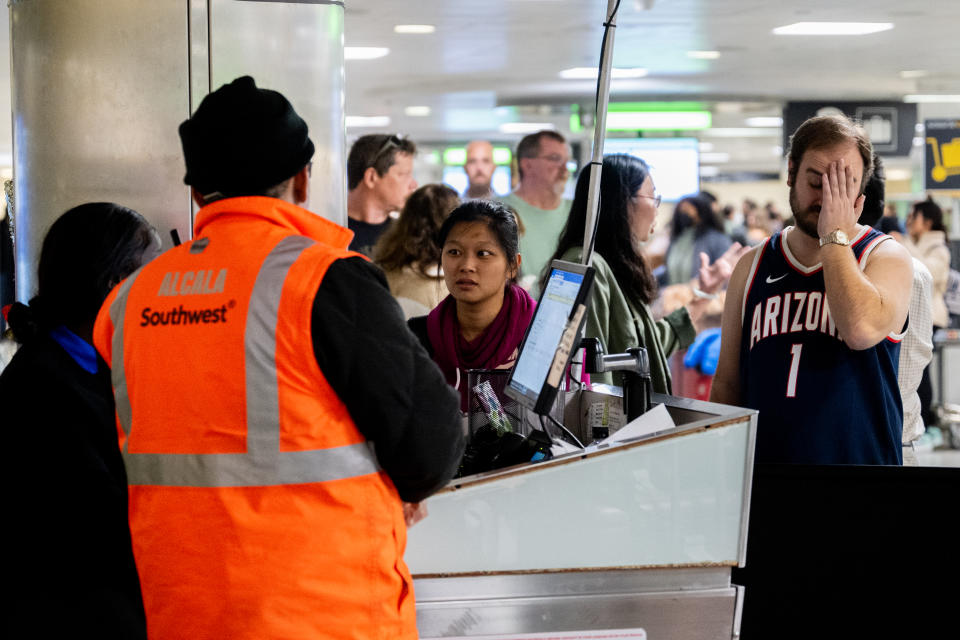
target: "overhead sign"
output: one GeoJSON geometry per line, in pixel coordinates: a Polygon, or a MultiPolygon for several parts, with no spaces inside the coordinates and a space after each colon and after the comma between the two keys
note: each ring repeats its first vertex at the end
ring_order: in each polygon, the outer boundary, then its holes
{"type": "Polygon", "coordinates": [[[925,121],[925,171],[925,190],[960,190],[960,119],[933,119],[925,121]]]}
{"type": "Polygon", "coordinates": [[[853,102],[847,101],[829,102],[808,102],[788,102],[783,109],[783,126],[784,148],[788,148],[790,137],[804,121],[814,116],[834,114],[843,114],[859,122],[869,134],[874,150],[881,156],[908,156],[911,150],[917,119],[917,105],[912,103],[892,102],[853,102]]]}

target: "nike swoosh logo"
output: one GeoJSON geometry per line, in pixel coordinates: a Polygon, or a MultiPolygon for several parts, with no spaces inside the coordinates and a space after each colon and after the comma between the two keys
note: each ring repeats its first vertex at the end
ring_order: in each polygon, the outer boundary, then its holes
{"type": "Polygon", "coordinates": [[[786,277],[789,274],[784,274],[776,278],[773,278],[770,276],[767,277],[766,280],[767,283],[774,283],[786,277]]]}

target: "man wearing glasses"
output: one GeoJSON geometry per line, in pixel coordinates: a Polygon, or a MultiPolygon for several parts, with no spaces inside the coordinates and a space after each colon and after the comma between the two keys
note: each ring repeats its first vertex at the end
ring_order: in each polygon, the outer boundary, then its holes
{"type": "Polygon", "coordinates": [[[413,176],[413,159],[417,148],[413,141],[393,135],[381,134],[371,134],[360,137],[352,146],[347,160],[348,194],[348,226],[355,234],[349,248],[370,257],[373,247],[392,222],[389,214],[402,208],[407,198],[418,186],[413,176]]]}
{"type": "Polygon", "coordinates": [[[570,160],[570,152],[564,137],[555,131],[543,130],[523,138],[517,146],[516,155],[520,184],[512,193],[502,199],[503,203],[515,209],[526,229],[520,240],[520,252],[523,257],[523,271],[522,284],[534,290],[541,273],[548,263],[556,248],[558,239],[568,217],[571,201],[562,197],[569,175],[567,165],[570,160]]]}

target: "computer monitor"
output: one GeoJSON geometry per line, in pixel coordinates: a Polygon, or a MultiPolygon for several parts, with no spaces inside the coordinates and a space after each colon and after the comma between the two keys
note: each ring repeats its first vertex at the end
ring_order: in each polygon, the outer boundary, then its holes
{"type": "Polygon", "coordinates": [[[665,201],[674,202],[699,191],[699,141],[695,138],[608,138],[604,141],[603,154],[623,153],[636,156],[644,160],[649,165],[655,186],[665,201]]]}
{"type": "Polygon", "coordinates": [[[539,300],[534,316],[523,340],[517,360],[504,391],[510,397],[540,415],[546,415],[553,405],[565,371],[578,340],[581,327],[586,317],[587,301],[593,281],[594,269],[585,265],[558,260],[551,262],[550,276],[539,300]]]}

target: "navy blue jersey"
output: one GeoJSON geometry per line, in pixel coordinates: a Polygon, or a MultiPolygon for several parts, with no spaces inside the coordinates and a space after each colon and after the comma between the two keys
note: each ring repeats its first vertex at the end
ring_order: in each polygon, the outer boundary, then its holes
{"type": "MultiPolygon", "coordinates": [[[[745,406],[759,410],[756,455],[756,463],[859,464],[901,464],[902,405],[897,380],[900,334],[892,334],[873,347],[859,352],[848,347],[837,330],[828,307],[821,264],[805,268],[786,247],[786,234],[794,232],[792,226],[768,239],[757,253],[747,280],[743,304],[740,361],[741,399],[745,406]]],[[[853,240],[852,247],[862,270],[871,251],[888,236],[866,226],[853,240]]]]}

